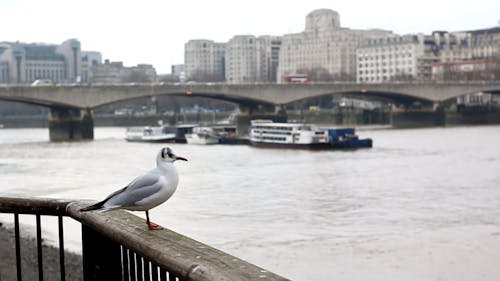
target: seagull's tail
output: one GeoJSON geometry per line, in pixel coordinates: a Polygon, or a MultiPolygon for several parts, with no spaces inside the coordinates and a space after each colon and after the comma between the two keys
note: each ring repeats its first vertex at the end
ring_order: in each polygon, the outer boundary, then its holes
{"type": "Polygon", "coordinates": [[[83,212],[95,210],[100,210],[104,212],[107,211],[121,207],[122,206],[116,205],[104,207],[104,204],[111,198],[123,192],[127,187],[126,187],[116,191],[103,200],[99,202],[84,208],[80,209],[80,212],[83,212]]]}
{"type": "Polygon", "coordinates": [[[84,208],[80,209],[80,212],[84,212],[89,211],[101,209],[106,201],[106,200],[99,202],[95,204],[88,206],[84,208]]]}

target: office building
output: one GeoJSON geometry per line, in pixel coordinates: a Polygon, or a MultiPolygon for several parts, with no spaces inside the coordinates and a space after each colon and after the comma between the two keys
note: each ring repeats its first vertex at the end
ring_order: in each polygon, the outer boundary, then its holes
{"type": "Polygon", "coordinates": [[[225,53],[226,43],[217,43],[211,40],[199,39],[201,40],[189,40],[185,45],[185,70],[186,80],[203,82],[214,81],[224,81],[225,73],[225,53]]]}
{"type": "Polygon", "coordinates": [[[257,37],[252,35],[236,35],[226,44],[226,79],[227,83],[258,83],[275,82],[279,58],[279,53],[281,42],[281,37],[275,36],[261,36],[257,37]]]}
{"type": "Polygon", "coordinates": [[[0,43],[0,83],[8,83],[27,84],[39,79],[48,79],[56,83],[68,83],[79,82],[85,80],[87,76],[82,62],[80,42],[76,39],[70,39],[59,45],[12,42],[4,42],[0,43]]]}
{"type": "Polygon", "coordinates": [[[356,50],[362,41],[372,38],[381,38],[389,36],[393,32],[382,30],[354,30],[341,27],[339,14],[332,10],[326,9],[314,10],[306,16],[306,27],[304,32],[293,34],[288,34],[283,37],[279,56],[279,64],[277,78],[278,82],[283,82],[284,77],[295,74],[310,74],[311,80],[348,81],[354,81],[356,78],[356,50]]]}
{"type": "Polygon", "coordinates": [[[238,83],[242,84],[247,83],[252,83],[258,81],[257,68],[257,38],[252,35],[239,35],[234,37],[227,43],[226,50],[226,61],[225,65],[226,71],[226,79],[227,83],[238,83]]]}
{"type": "Polygon", "coordinates": [[[356,51],[357,57],[357,82],[370,83],[376,83],[396,81],[431,80],[432,64],[438,60],[438,55],[436,51],[434,40],[423,35],[416,35],[394,36],[384,38],[365,40],[356,51]]]}
{"type": "Polygon", "coordinates": [[[157,74],[155,69],[152,65],[146,64],[140,64],[136,66],[129,67],[125,67],[122,62],[110,62],[109,60],[105,60],[104,64],[98,64],[94,65],[89,68],[90,75],[89,80],[90,83],[105,84],[134,83],[148,83],[157,82],[157,74]]]}
{"type": "Polygon", "coordinates": [[[258,36],[257,43],[257,76],[257,82],[276,82],[277,78],[277,73],[279,61],[279,53],[281,46],[281,41],[282,41],[280,36],[267,36],[258,36]]]}

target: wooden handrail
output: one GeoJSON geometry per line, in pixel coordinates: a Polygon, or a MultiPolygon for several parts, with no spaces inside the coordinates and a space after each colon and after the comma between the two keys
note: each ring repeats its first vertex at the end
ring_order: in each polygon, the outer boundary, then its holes
{"type": "Polygon", "coordinates": [[[56,216],[60,215],[65,216],[67,215],[66,210],[67,205],[73,201],[55,199],[33,198],[24,198],[4,197],[0,197],[0,213],[32,214],[51,215],[56,216]]]}
{"type": "Polygon", "coordinates": [[[143,219],[124,211],[119,210],[106,213],[86,212],[82,213],[78,210],[87,205],[80,202],[72,202],[67,209],[68,215],[95,230],[103,235],[112,239],[148,259],[168,269],[185,280],[209,281],[214,280],[241,280],[282,281],[287,279],[270,272],[233,256],[170,230],[166,229],[155,231],[149,231],[143,219]]]}
{"type": "Polygon", "coordinates": [[[225,280],[230,281],[248,281],[252,280],[267,281],[282,281],[289,280],[238,258],[168,229],[164,229],[156,231],[150,231],[146,226],[144,219],[122,210],[111,211],[106,213],[90,212],[79,212],[81,208],[88,206],[91,202],[74,201],[36,198],[32,199],[20,198],[0,197],[0,213],[48,215],[68,216],[80,222],[86,227],[141,256],[184,280],[203,281],[225,280]]]}

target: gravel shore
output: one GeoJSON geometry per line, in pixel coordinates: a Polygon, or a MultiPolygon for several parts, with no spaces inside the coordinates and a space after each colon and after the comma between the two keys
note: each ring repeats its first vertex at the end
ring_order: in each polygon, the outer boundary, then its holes
{"type": "MultiPolygon", "coordinates": [[[[14,229],[4,227],[0,222],[0,281],[13,281],[17,280],[15,247],[14,229]]],[[[21,237],[21,253],[22,275],[22,280],[38,280],[38,271],[36,238],[30,237],[21,237]]],[[[59,249],[55,247],[43,243],[42,251],[43,255],[43,272],[44,280],[60,280],[59,253],[59,249]]],[[[82,259],[80,255],[66,251],[65,256],[65,264],[66,280],[83,280],[82,267],[82,259]]]]}

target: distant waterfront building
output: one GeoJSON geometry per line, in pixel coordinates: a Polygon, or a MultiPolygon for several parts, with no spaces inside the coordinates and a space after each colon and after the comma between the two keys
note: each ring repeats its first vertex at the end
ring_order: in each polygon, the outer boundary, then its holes
{"type": "Polygon", "coordinates": [[[56,83],[69,83],[86,80],[88,74],[84,71],[80,42],[76,39],[69,39],[59,45],[11,42],[4,42],[0,43],[0,83],[31,83],[38,79],[49,79],[56,83]]]}
{"type": "Polygon", "coordinates": [[[432,64],[432,79],[439,81],[483,81],[500,80],[500,27],[459,32],[434,32],[433,35],[436,44],[439,50],[439,62],[432,64]]]}
{"type": "Polygon", "coordinates": [[[370,83],[378,83],[391,81],[426,80],[430,80],[432,71],[432,63],[438,61],[435,45],[434,41],[420,33],[419,35],[392,36],[386,38],[372,39],[364,41],[356,51],[357,57],[357,82],[370,83]]]}
{"type": "Polygon", "coordinates": [[[180,80],[178,81],[184,82],[186,79],[185,69],[185,65],[183,64],[179,64],[175,65],[172,65],[171,68],[171,75],[178,78],[180,80]]]}
{"type": "Polygon", "coordinates": [[[277,82],[277,75],[279,60],[279,52],[281,47],[282,37],[280,36],[271,36],[267,35],[265,36],[261,36],[257,38],[257,65],[256,63],[257,71],[257,82],[277,82]]]}
{"type": "Polygon", "coordinates": [[[279,53],[281,42],[281,38],[277,36],[262,36],[258,37],[251,35],[236,35],[226,44],[226,62],[225,66],[226,72],[226,81],[229,83],[255,83],[272,82],[276,81],[276,76],[279,59],[279,53]]]}
{"type": "Polygon", "coordinates": [[[288,75],[307,73],[318,77],[315,79],[340,80],[350,80],[354,81],[356,78],[356,50],[362,41],[367,39],[388,37],[393,32],[382,30],[353,30],[346,28],[340,27],[340,17],[338,13],[332,10],[326,9],[314,10],[306,16],[306,27],[304,32],[295,34],[288,34],[283,37],[279,57],[279,65],[277,78],[278,82],[282,82],[284,77],[288,75]]]}
{"type": "Polygon", "coordinates": [[[89,67],[93,65],[103,64],[102,63],[102,56],[100,52],[92,51],[82,51],[82,61],[84,61],[89,67]]]}
{"type": "Polygon", "coordinates": [[[91,75],[89,81],[91,83],[100,83],[104,84],[121,83],[121,70],[123,67],[123,62],[110,62],[109,60],[105,60],[104,64],[94,65],[90,67],[90,71],[91,75]]]}
{"type": "Polygon", "coordinates": [[[440,51],[440,62],[449,62],[465,60],[470,60],[494,58],[500,58],[500,27],[495,27],[493,28],[476,30],[457,32],[433,32],[433,36],[440,51]]]}
{"type": "Polygon", "coordinates": [[[185,59],[184,57],[186,79],[194,81],[223,81],[225,76],[225,53],[226,43],[217,43],[211,40],[199,39],[201,40],[189,40],[185,45],[185,59]]]}
{"type": "Polygon", "coordinates": [[[484,59],[482,60],[475,60],[433,63],[432,68],[432,79],[436,81],[500,81],[500,59],[484,59]]]}
{"type": "Polygon", "coordinates": [[[226,62],[225,66],[226,70],[226,81],[229,83],[251,83],[256,82],[258,78],[257,73],[257,38],[252,35],[236,35],[227,43],[226,50],[226,62]]]}
{"type": "Polygon", "coordinates": [[[491,58],[500,59],[500,27],[493,27],[495,28],[484,29],[478,30],[468,31],[472,38],[471,48],[472,50],[472,59],[486,59],[491,58]]]}
{"type": "Polygon", "coordinates": [[[400,81],[417,80],[421,81],[438,80],[444,81],[449,80],[493,80],[497,78],[498,66],[497,61],[500,57],[500,28],[496,28],[459,32],[435,31],[430,35],[415,35],[395,36],[364,41],[358,49],[357,54],[358,63],[357,82],[369,82],[378,83],[388,81],[400,81]]]}
{"type": "Polygon", "coordinates": [[[90,72],[91,67],[97,65],[102,64],[102,56],[100,52],[92,51],[82,51],[82,76],[75,82],[89,82],[89,77],[93,76],[90,72]]]}
{"type": "Polygon", "coordinates": [[[108,84],[121,83],[130,83],[134,82],[143,83],[149,83],[157,81],[157,74],[155,69],[152,65],[146,64],[140,64],[136,66],[130,67],[125,67],[122,62],[110,62],[109,60],[105,60],[104,64],[98,64],[94,65],[89,68],[90,75],[89,80],[90,83],[108,84]]]}
{"type": "Polygon", "coordinates": [[[474,93],[461,96],[456,98],[457,108],[458,111],[467,110],[467,108],[482,107],[486,106],[492,109],[496,109],[496,110],[500,109],[500,96],[496,95],[497,94],[478,92],[480,93],[474,93]]]}
{"type": "Polygon", "coordinates": [[[176,76],[180,76],[181,74],[181,73],[185,72],[185,65],[183,64],[178,64],[176,65],[172,65],[171,68],[171,74],[176,76]]]}

